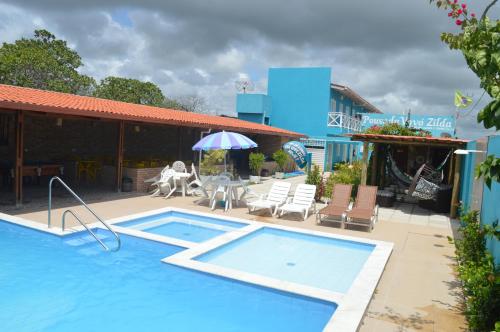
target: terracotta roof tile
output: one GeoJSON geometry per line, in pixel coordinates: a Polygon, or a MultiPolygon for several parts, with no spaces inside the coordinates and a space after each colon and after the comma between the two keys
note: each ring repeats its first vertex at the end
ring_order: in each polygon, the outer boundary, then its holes
{"type": "Polygon", "coordinates": [[[95,117],[166,124],[224,130],[275,135],[290,137],[303,137],[304,135],[294,132],[278,128],[232,118],[193,113],[157,107],[142,105],[84,96],[13,86],[0,84],[0,108],[16,110],[21,110],[59,114],[95,117]]]}

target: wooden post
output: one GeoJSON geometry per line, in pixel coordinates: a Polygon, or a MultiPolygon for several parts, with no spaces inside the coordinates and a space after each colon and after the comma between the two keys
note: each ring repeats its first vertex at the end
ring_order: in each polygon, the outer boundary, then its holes
{"type": "Polygon", "coordinates": [[[458,198],[460,186],[460,181],[461,159],[461,155],[456,154],[455,157],[455,162],[453,182],[452,195],[450,211],[450,217],[452,218],[456,218],[459,205],[459,200],[458,198]]]}
{"type": "Polygon", "coordinates": [[[15,176],[14,183],[15,201],[16,207],[22,206],[23,194],[23,168],[24,136],[24,115],[23,111],[18,111],[16,119],[16,154],[15,161],[14,178],[15,176]]]}
{"type": "Polygon", "coordinates": [[[450,161],[448,173],[448,178],[447,182],[448,184],[452,184],[453,176],[453,168],[454,164],[453,151],[454,151],[452,148],[452,154],[450,158],[450,161]]]}
{"type": "Polygon", "coordinates": [[[372,146],[374,146],[372,153],[372,160],[371,171],[370,184],[373,185],[377,185],[376,181],[377,177],[377,170],[378,164],[377,166],[378,160],[379,149],[379,145],[380,144],[376,143],[372,146]]]}
{"type": "Polygon", "coordinates": [[[124,143],[125,123],[122,119],[119,123],[118,134],[117,150],[116,167],[116,188],[118,192],[121,192],[122,188],[123,165],[123,157],[124,143]]]}
{"type": "Polygon", "coordinates": [[[363,143],[362,165],[361,184],[362,185],[366,185],[367,181],[367,173],[368,155],[369,143],[367,142],[363,142],[363,143]]]}

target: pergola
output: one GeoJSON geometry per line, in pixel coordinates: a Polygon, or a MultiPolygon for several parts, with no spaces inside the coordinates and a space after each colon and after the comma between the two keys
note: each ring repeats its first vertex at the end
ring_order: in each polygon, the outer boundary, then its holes
{"type": "MultiPolygon", "coordinates": [[[[376,184],[381,175],[382,164],[380,160],[380,155],[379,150],[382,145],[399,146],[407,147],[409,152],[418,149],[425,149],[429,152],[433,149],[447,149],[452,152],[448,169],[447,182],[453,186],[450,210],[450,215],[452,218],[456,217],[459,204],[459,192],[461,180],[460,178],[461,162],[461,155],[452,153],[457,149],[463,149],[469,141],[460,139],[437,137],[404,136],[392,135],[368,134],[352,134],[352,140],[363,142],[362,169],[362,174],[361,183],[366,185],[368,182],[372,185],[376,184]],[[371,178],[367,180],[368,170],[369,143],[373,145],[371,171],[371,178]]],[[[412,158],[411,153],[408,152],[408,158],[412,158]]]]}
{"type": "Polygon", "coordinates": [[[16,205],[21,205],[23,196],[23,176],[32,175],[30,171],[44,175],[51,174],[50,168],[35,168],[26,164],[25,154],[38,160],[45,157],[50,160],[51,156],[65,157],[58,150],[65,150],[67,154],[81,152],[68,146],[76,140],[88,150],[109,157],[114,165],[113,174],[115,188],[120,192],[124,160],[124,151],[140,153],[144,150],[156,151],[163,148],[162,153],[170,153],[177,158],[188,155],[192,157],[191,147],[204,132],[222,130],[239,132],[251,136],[263,150],[267,149],[272,152],[288,140],[303,137],[304,135],[278,128],[231,118],[194,113],[83,96],[5,85],[0,85],[0,142],[0,157],[2,161],[8,161],[11,165],[12,179],[16,205]]]}

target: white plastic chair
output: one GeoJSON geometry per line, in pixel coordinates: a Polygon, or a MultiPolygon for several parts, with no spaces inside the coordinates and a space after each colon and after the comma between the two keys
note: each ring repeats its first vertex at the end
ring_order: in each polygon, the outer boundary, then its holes
{"type": "Polygon", "coordinates": [[[172,168],[174,171],[182,173],[187,172],[187,169],[184,162],[180,161],[176,161],[172,164],[172,168]]]}
{"type": "Polygon", "coordinates": [[[153,183],[159,181],[161,178],[162,171],[163,172],[165,171],[170,168],[169,167],[168,164],[159,174],[154,177],[144,180],[145,183],[153,183]]]}
{"type": "Polygon", "coordinates": [[[268,209],[271,214],[275,215],[279,206],[285,203],[288,196],[289,190],[290,192],[291,183],[283,181],[277,181],[272,184],[271,189],[267,195],[262,195],[258,200],[251,202],[247,202],[247,206],[249,210],[249,213],[254,211],[257,209],[268,209]]]}
{"type": "Polygon", "coordinates": [[[285,213],[300,213],[305,221],[308,216],[309,210],[313,207],[315,208],[315,200],[316,186],[307,184],[299,184],[296,189],[293,198],[289,198],[286,203],[282,206],[278,208],[278,216],[281,217],[285,213]]]}
{"type": "Polygon", "coordinates": [[[229,182],[232,180],[227,176],[222,175],[217,177],[217,186],[214,190],[211,200],[211,209],[214,210],[217,202],[218,201],[217,197],[222,194],[222,199],[225,203],[225,211],[228,211],[229,201],[231,198],[231,193],[228,192],[229,184],[229,182]]]}
{"type": "Polygon", "coordinates": [[[199,178],[197,172],[196,174],[196,169],[194,165],[195,164],[192,164],[191,169],[191,175],[189,179],[193,179],[191,181],[187,183],[187,186],[188,194],[193,194],[196,188],[201,187],[203,184],[201,180],[199,178]]]}
{"type": "Polygon", "coordinates": [[[199,204],[204,201],[209,200],[210,202],[210,207],[211,205],[211,195],[209,195],[208,191],[211,186],[213,181],[212,177],[207,177],[202,181],[200,186],[194,188],[191,192],[192,195],[196,195],[200,196],[200,199],[196,200],[194,203],[199,204]]]}
{"type": "Polygon", "coordinates": [[[173,169],[166,169],[162,171],[160,180],[157,181],[152,184],[153,185],[157,186],[157,188],[150,197],[155,197],[164,194],[165,198],[169,198],[176,190],[177,189],[174,178],[175,172],[173,169]]]}
{"type": "Polygon", "coordinates": [[[257,193],[250,188],[244,180],[240,177],[239,178],[240,183],[241,181],[241,186],[243,191],[240,197],[239,198],[240,201],[244,201],[243,200],[247,201],[247,197],[254,196],[252,197],[258,198],[262,196],[262,195],[257,193]]]}

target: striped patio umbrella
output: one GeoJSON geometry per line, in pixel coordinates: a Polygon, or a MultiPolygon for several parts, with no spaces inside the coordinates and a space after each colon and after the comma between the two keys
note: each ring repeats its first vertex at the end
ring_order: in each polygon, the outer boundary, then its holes
{"type": "MultiPolygon", "coordinates": [[[[256,148],[259,145],[247,137],[238,133],[222,131],[217,133],[212,134],[205,137],[195,144],[192,149],[195,151],[221,150],[242,149],[256,148]]],[[[226,160],[224,155],[224,165],[226,171],[226,160]]]]}
{"type": "Polygon", "coordinates": [[[198,151],[216,150],[221,149],[225,150],[236,149],[245,149],[254,148],[259,145],[247,137],[238,133],[221,131],[223,132],[214,133],[203,138],[197,143],[193,146],[193,150],[198,151]]]}

